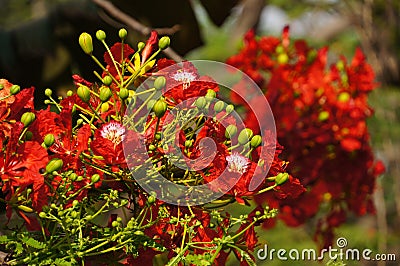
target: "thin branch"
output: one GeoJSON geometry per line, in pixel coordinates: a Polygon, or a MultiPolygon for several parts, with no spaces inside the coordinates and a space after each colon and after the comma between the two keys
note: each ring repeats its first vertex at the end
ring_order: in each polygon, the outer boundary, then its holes
{"type": "MultiPolygon", "coordinates": [[[[163,35],[165,34],[172,35],[180,29],[179,25],[175,25],[170,28],[161,28],[153,29],[144,25],[138,21],[127,14],[123,12],[116,7],[110,2],[105,0],[91,0],[96,4],[103,9],[109,13],[109,14],[125,24],[129,27],[145,36],[149,36],[152,30],[156,30],[159,34],[163,35]]],[[[173,48],[168,47],[167,49],[163,50],[164,54],[177,62],[183,61],[183,58],[172,49],[173,48]]]]}

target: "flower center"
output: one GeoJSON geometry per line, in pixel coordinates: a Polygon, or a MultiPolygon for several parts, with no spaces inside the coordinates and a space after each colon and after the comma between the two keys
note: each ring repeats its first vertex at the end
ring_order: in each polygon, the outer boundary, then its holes
{"type": "Polygon", "coordinates": [[[116,145],[117,145],[123,141],[125,136],[125,127],[118,123],[114,122],[110,122],[110,123],[104,126],[103,127],[101,131],[101,136],[111,141],[116,145]]]}
{"type": "Polygon", "coordinates": [[[234,172],[242,174],[247,171],[248,167],[250,163],[249,159],[243,156],[236,152],[234,152],[234,153],[226,157],[226,159],[228,163],[228,171],[230,172],[234,172]]]}

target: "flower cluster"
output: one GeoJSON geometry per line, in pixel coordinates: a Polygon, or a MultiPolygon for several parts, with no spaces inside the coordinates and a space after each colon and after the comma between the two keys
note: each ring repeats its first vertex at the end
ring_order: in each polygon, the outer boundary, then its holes
{"type": "MultiPolygon", "coordinates": [[[[376,87],[373,70],[367,62],[361,50],[357,49],[353,58],[349,63],[342,55],[337,62],[328,66],[328,48],[315,49],[302,40],[292,42],[289,38],[289,28],[285,27],[281,38],[271,37],[257,38],[253,32],[248,32],[245,38],[245,44],[241,51],[226,61],[248,74],[262,89],[271,106],[276,122],[278,141],[285,147],[284,155],[291,163],[288,167],[289,172],[300,179],[303,185],[307,188],[307,192],[297,199],[284,199],[271,206],[280,208],[279,218],[291,226],[301,225],[319,212],[324,214],[318,221],[315,239],[322,247],[330,244],[334,238],[333,229],[343,223],[350,212],[359,215],[374,212],[372,197],[377,176],[384,171],[383,163],[375,161],[369,142],[366,120],[373,113],[367,102],[368,93],[376,87]]],[[[250,103],[244,103],[240,96],[233,92],[232,97],[233,102],[245,107],[247,126],[257,133],[258,128],[250,107],[257,104],[260,98],[255,96],[250,103]]],[[[265,194],[257,198],[257,202],[271,202],[270,195],[265,194]]],[[[240,82],[236,85],[238,91],[248,90],[240,82]]],[[[267,221],[265,226],[271,226],[271,221],[267,221]]]]}
{"type": "Polygon", "coordinates": [[[243,265],[251,264],[254,258],[251,254],[258,242],[254,228],[278,213],[269,202],[253,210],[248,207],[247,214],[234,217],[220,208],[235,203],[245,205],[256,196],[267,194],[276,199],[293,199],[305,191],[299,181],[285,172],[287,163],[278,158],[282,150],[273,134],[267,131],[259,135],[239,124],[230,114],[234,112],[234,107],[215,98],[220,86],[211,78],[200,74],[191,62],[179,64],[167,59],[156,59],[157,55],[169,45],[169,37],[159,38],[154,31],[146,43],[138,43],[136,51],[124,42],[127,32],[123,28],[118,33],[122,41],[110,47],[105,43],[106,33],[100,29],[95,36],[105,46],[104,65],[93,54],[92,36],[83,32],[78,40],[84,52],[98,64],[102,72],[95,72],[99,80],[91,83],[78,75],[73,75],[76,91],[68,91],[66,97],[55,97],[51,89],[45,89],[47,109],[34,110],[33,88],[21,89],[5,80],[0,80],[0,139],[2,146],[0,153],[0,185],[6,205],[6,214],[9,220],[5,234],[0,236],[0,248],[7,253],[7,263],[37,265],[71,265],[79,264],[108,265],[119,262],[125,265],[151,264],[154,259],[162,260],[168,265],[224,265],[229,254],[234,254],[243,265]],[[262,180],[255,189],[248,188],[254,176],[262,180]],[[205,198],[196,205],[193,197],[200,194],[205,198]],[[217,199],[208,197],[214,193],[219,195],[217,199]]]}

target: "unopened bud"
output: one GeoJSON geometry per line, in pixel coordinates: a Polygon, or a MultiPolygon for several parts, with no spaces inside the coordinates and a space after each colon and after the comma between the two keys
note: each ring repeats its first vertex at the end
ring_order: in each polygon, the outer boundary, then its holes
{"type": "Polygon", "coordinates": [[[88,101],[89,103],[90,97],[90,90],[87,86],[81,85],[77,90],[77,94],[82,101],[87,103],[88,101]]]}
{"type": "Polygon", "coordinates": [[[156,78],[154,82],[154,87],[158,90],[160,90],[165,87],[166,83],[166,78],[164,76],[160,76],[156,78]]]}
{"type": "Polygon", "coordinates": [[[112,79],[112,78],[108,75],[104,77],[103,80],[103,84],[107,86],[110,86],[113,80],[112,79]]]}
{"type": "Polygon", "coordinates": [[[25,125],[23,126],[28,127],[35,119],[35,114],[31,112],[28,112],[24,113],[21,117],[21,122],[25,125]]]}
{"type": "Polygon", "coordinates": [[[197,98],[195,102],[195,106],[200,109],[202,109],[206,106],[207,102],[205,98],[206,97],[201,97],[197,98]]]}
{"type": "Polygon", "coordinates": [[[93,46],[92,39],[91,35],[85,32],[83,32],[79,37],[79,43],[83,51],[87,54],[92,54],[93,50],[93,46]]]}
{"type": "Polygon", "coordinates": [[[161,37],[158,43],[160,49],[163,50],[167,48],[168,46],[169,48],[170,42],[170,38],[168,36],[164,36],[162,37],[161,37]]]}
{"type": "Polygon", "coordinates": [[[252,137],[250,143],[251,147],[255,148],[261,145],[262,141],[262,137],[260,135],[256,135],[252,137]]]}
{"type": "Polygon", "coordinates": [[[216,97],[216,92],[213,90],[209,89],[206,94],[205,97],[206,100],[210,102],[210,101],[216,97]]]}
{"type": "Polygon", "coordinates": [[[119,93],[119,97],[123,100],[127,99],[129,96],[129,90],[125,88],[121,88],[123,89],[120,89],[119,93]]]}
{"type": "Polygon", "coordinates": [[[121,28],[119,31],[118,36],[119,34],[119,37],[123,40],[126,38],[127,34],[127,30],[125,28],[121,28]]]}
{"type": "Polygon", "coordinates": [[[112,92],[110,88],[108,87],[101,87],[100,90],[99,97],[102,102],[106,102],[111,98],[112,94],[112,92]]]}
{"type": "Polygon", "coordinates": [[[227,139],[231,139],[233,136],[237,134],[237,127],[234,125],[228,125],[226,128],[225,132],[225,136],[227,139]]]}
{"type": "Polygon", "coordinates": [[[100,175],[98,174],[94,174],[91,178],[91,183],[97,183],[100,179],[100,175]]]}
{"type": "Polygon", "coordinates": [[[14,95],[20,92],[20,88],[21,89],[19,85],[12,85],[10,89],[10,94],[13,95],[14,95]]]}
{"type": "Polygon", "coordinates": [[[165,113],[167,109],[167,103],[163,100],[157,100],[153,107],[153,110],[155,114],[158,118],[161,118],[165,113]]]}
{"type": "Polygon", "coordinates": [[[47,146],[45,147],[49,147],[54,143],[55,139],[54,135],[50,133],[51,134],[47,134],[44,138],[44,144],[47,146]]]}
{"type": "Polygon", "coordinates": [[[214,107],[214,111],[217,113],[218,113],[225,109],[225,103],[223,101],[219,101],[215,103],[214,107]]]}
{"type": "Polygon", "coordinates": [[[145,45],[145,43],[143,42],[139,42],[137,46],[138,46],[138,51],[140,51],[144,49],[145,45]]]}
{"type": "Polygon", "coordinates": [[[239,133],[238,140],[239,144],[243,145],[244,144],[248,143],[250,139],[251,139],[253,135],[253,131],[250,129],[246,128],[244,129],[239,133]]]}
{"type": "Polygon", "coordinates": [[[45,90],[45,94],[48,98],[49,97],[52,95],[52,90],[48,88],[45,90]]]}
{"type": "Polygon", "coordinates": [[[328,119],[329,117],[329,112],[327,111],[323,111],[319,113],[318,118],[319,121],[322,122],[328,119]]]}
{"type": "Polygon", "coordinates": [[[228,104],[230,105],[227,105],[225,111],[226,109],[226,113],[230,114],[232,111],[233,113],[234,107],[232,104],[228,104]]]}
{"type": "Polygon", "coordinates": [[[104,113],[108,111],[109,109],[109,103],[107,102],[105,102],[101,104],[101,112],[104,113]]]}
{"type": "Polygon", "coordinates": [[[46,169],[45,167],[47,173],[52,173],[61,169],[63,165],[63,161],[62,160],[57,158],[53,158],[53,159],[49,161],[50,162],[46,165],[46,169]]]}
{"type": "Polygon", "coordinates": [[[102,30],[98,30],[96,33],[96,38],[100,41],[104,41],[106,38],[106,33],[102,30]]]}
{"type": "Polygon", "coordinates": [[[279,185],[277,186],[284,184],[289,178],[289,174],[287,173],[279,173],[276,177],[275,181],[276,185],[279,185]]]}

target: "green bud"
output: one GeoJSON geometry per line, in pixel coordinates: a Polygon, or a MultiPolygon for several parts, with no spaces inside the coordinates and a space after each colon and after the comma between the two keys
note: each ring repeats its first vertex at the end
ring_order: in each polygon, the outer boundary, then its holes
{"type": "Polygon", "coordinates": [[[250,143],[251,147],[255,148],[261,145],[262,141],[262,137],[260,135],[256,135],[252,137],[250,143]]]}
{"type": "Polygon", "coordinates": [[[68,98],[69,97],[73,95],[73,91],[72,90],[68,90],[67,93],[68,98]]]}
{"type": "Polygon", "coordinates": [[[257,217],[261,216],[261,212],[260,211],[256,211],[255,214],[256,218],[257,217]]]}
{"type": "Polygon", "coordinates": [[[137,46],[138,46],[138,51],[144,50],[142,49],[145,47],[145,43],[143,42],[139,42],[137,46]]]}
{"type": "Polygon", "coordinates": [[[47,218],[45,217],[47,216],[45,212],[40,212],[39,215],[39,217],[43,219],[43,218],[47,218]]]}
{"type": "Polygon", "coordinates": [[[96,38],[100,41],[104,41],[106,38],[106,33],[102,30],[98,30],[96,33],[96,38]]]}
{"type": "Polygon", "coordinates": [[[23,126],[28,127],[35,119],[35,114],[31,112],[28,112],[24,113],[21,117],[21,122],[25,125],[23,126]]]}
{"type": "Polygon", "coordinates": [[[188,148],[192,146],[193,142],[192,140],[186,140],[184,145],[185,145],[186,148],[188,148]]]}
{"type": "Polygon", "coordinates": [[[104,113],[108,111],[109,109],[109,103],[107,102],[105,102],[101,104],[101,112],[104,113]]]}
{"type": "Polygon", "coordinates": [[[154,82],[154,87],[158,90],[160,90],[165,87],[166,83],[166,78],[164,76],[160,76],[156,78],[154,82]]]}
{"type": "Polygon", "coordinates": [[[20,88],[21,89],[19,85],[12,85],[10,89],[10,94],[13,95],[14,95],[20,92],[20,88]]]}
{"type": "Polygon", "coordinates": [[[87,86],[81,85],[77,90],[77,94],[83,102],[87,103],[88,101],[89,103],[90,97],[90,90],[87,86]]]}
{"type": "Polygon", "coordinates": [[[287,54],[286,53],[282,53],[278,55],[277,60],[279,64],[286,64],[289,60],[289,58],[287,54]]]}
{"type": "Polygon", "coordinates": [[[156,146],[152,144],[150,144],[148,149],[150,150],[148,151],[152,151],[156,150],[156,146]]]}
{"type": "Polygon", "coordinates": [[[279,186],[280,185],[284,184],[289,178],[289,174],[287,173],[280,173],[276,176],[275,183],[275,184],[279,186]]]}
{"type": "Polygon", "coordinates": [[[84,180],[83,176],[78,176],[76,179],[77,182],[80,182],[84,180]]]}
{"type": "Polygon", "coordinates": [[[78,175],[75,173],[73,173],[69,175],[69,177],[71,181],[75,181],[77,179],[78,175]]]}
{"type": "Polygon", "coordinates": [[[45,94],[48,98],[49,97],[52,95],[52,90],[48,88],[45,90],[45,94]]]}
{"type": "Polygon", "coordinates": [[[80,119],[77,119],[77,125],[81,125],[83,123],[83,119],[82,118],[78,118],[80,119]]]}
{"type": "Polygon", "coordinates": [[[329,117],[329,112],[327,111],[323,111],[319,113],[318,118],[319,121],[322,122],[328,119],[329,117]]]}
{"type": "Polygon", "coordinates": [[[345,65],[343,61],[341,60],[339,60],[336,64],[336,66],[339,71],[343,71],[345,69],[345,65]]]}
{"type": "Polygon", "coordinates": [[[123,40],[126,38],[127,34],[127,30],[125,28],[121,28],[119,31],[118,36],[119,34],[119,37],[123,40]]]}
{"type": "Polygon", "coordinates": [[[61,169],[63,165],[63,161],[62,160],[57,158],[53,158],[53,159],[49,161],[50,162],[46,165],[46,169],[45,167],[47,173],[52,173],[61,169]]]}
{"type": "Polygon", "coordinates": [[[125,88],[121,88],[123,89],[120,89],[119,93],[119,97],[123,100],[127,99],[129,96],[129,90],[125,88]]]}
{"type": "Polygon", "coordinates": [[[155,203],[156,202],[156,198],[152,195],[151,194],[148,198],[148,201],[147,201],[149,205],[151,205],[155,203]]]}
{"type": "Polygon", "coordinates": [[[232,111],[233,113],[234,107],[232,104],[228,104],[230,105],[227,105],[225,111],[226,109],[226,113],[230,114],[232,111]]]}
{"type": "Polygon", "coordinates": [[[23,205],[18,205],[17,207],[24,212],[28,213],[32,213],[33,211],[33,209],[27,206],[23,205]]]}
{"type": "Polygon", "coordinates": [[[252,137],[253,135],[253,131],[250,129],[246,128],[244,129],[239,133],[238,140],[239,144],[243,145],[249,142],[249,141],[252,137]]]}
{"type": "Polygon", "coordinates": [[[214,111],[217,113],[218,113],[225,109],[225,103],[223,101],[219,101],[215,103],[214,107],[214,111]]]}
{"type": "Polygon", "coordinates": [[[33,133],[30,131],[26,131],[25,136],[25,140],[29,140],[28,141],[32,139],[33,137],[33,133]]]}
{"type": "Polygon", "coordinates": [[[82,49],[85,53],[89,55],[92,54],[93,50],[93,46],[92,39],[91,35],[85,32],[83,32],[79,37],[79,43],[82,49]]]}
{"type": "Polygon", "coordinates": [[[112,79],[112,78],[108,75],[104,77],[103,80],[103,84],[107,86],[110,86],[113,80],[112,79]]]}
{"type": "Polygon", "coordinates": [[[207,102],[205,98],[206,97],[201,97],[197,98],[195,102],[195,106],[200,109],[202,109],[206,106],[207,102]]]}
{"type": "Polygon", "coordinates": [[[338,101],[341,102],[345,102],[350,101],[348,100],[352,97],[351,96],[348,92],[341,92],[338,96],[338,101]]]}
{"type": "Polygon", "coordinates": [[[74,207],[76,207],[79,203],[79,201],[77,200],[73,200],[72,205],[74,207]]]}
{"type": "Polygon", "coordinates": [[[163,50],[169,47],[170,43],[170,38],[168,36],[164,36],[162,37],[161,37],[158,43],[160,49],[163,50]]]}
{"type": "Polygon", "coordinates": [[[163,100],[157,100],[153,107],[153,110],[155,114],[158,118],[161,118],[165,113],[167,109],[167,103],[163,100]]]}
{"type": "Polygon", "coordinates": [[[116,227],[120,224],[119,223],[118,221],[113,221],[111,225],[113,226],[111,227],[116,227]]]}
{"type": "Polygon", "coordinates": [[[157,132],[155,135],[155,139],[157,140],[161,140],[162,136],[162,133],[161,132],[157,132]]]}
{"type": "Polygon", "coordinates": [[[284,53],[284,49],[282,45],[278,45],[275,50],[276,53],[279,54],[284,53]]]}
{"type": "Polygon", "coordinates": [[[100,175],[98,174],[94,174],[91,178],[91,183],[97,183],[100,179],[100,175]]]}
{"type": "Polygon", "coordinates": [[[140,236],[144,235],[144,232],[142,231],[138,231],[140,230],[136,231],[135,230],[134,234],[140,236]]]}
{"type": "Polygon", "coordinates": [[[205,97],[205,99],[209,102],[216,97],[216,92],[213,90],[209,89],[206,94],[205,97]]]}
{"type": "Polygon", "coordinates": [[[231,139],[235,134],[236,136],[237,131],[237,127],[234,125],[228,125],[225,131],[225,136],[227,139],[231,139]]]}
{"type": "Polygon", "coordinates": [[[106,102],[111,98],[112,94],[112,92],[110,88],[108,87],[101,87],[100,90],[99,97],[102,102],[106,102]]]}
{"type": "Polygon", "coordinates": [[[50,147],[54,142],[55,141],[55,137],[54,135],[50,133],[51,134],[47,134],[44,138],[44,144],[47,146],[45,147],[50,147]]]}
{"type": "Polygon", "coordinates": [[[153,110],[154,104],[155,106],[156,100],[154,99],[152,99],[148,101],[147,104],[147,110],[153,110]]]}

